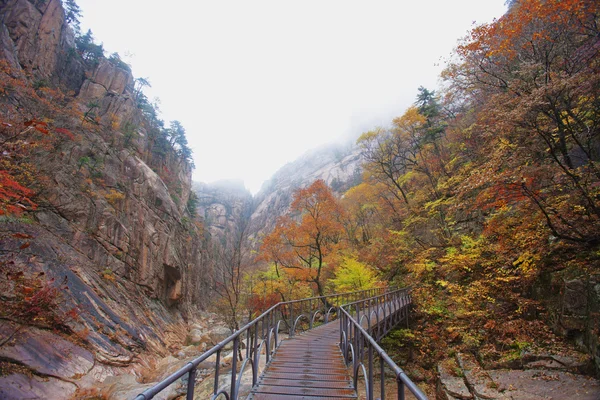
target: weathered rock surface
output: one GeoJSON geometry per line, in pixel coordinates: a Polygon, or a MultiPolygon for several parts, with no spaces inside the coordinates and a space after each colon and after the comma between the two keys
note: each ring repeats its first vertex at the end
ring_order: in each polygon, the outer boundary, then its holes
{"type": "Polygon", "coordinates": [[[2,346],[0,350],[0,358],[14,360],[27,367],[41,374],[60,378],[64,380],[75,379],[88,373],[94,365],[93,355],[88,351],[51,332],[33,327],[24,326],[0,321],[0,342],[2,346]]]}
{"type": "Polygon", "coordinates": [[[441,399],[450,399],[452,398],[468,400],[473,399],[473,396],[469,390],[463,377],[456,375],[458,368],[456,365],[455,360],[451,359],[448,362],[440,363],[437,368],[438,369],[437,396],[441,399]]]}
{"type": "MultiPolygon", "coordinates": [[[[132,399],[145,390],[153,385],[153,383],[141,384],[137,381],[135,376],[124,374],[122,375],[107,378],[100,386],[101,393],[106,397],[112,400],[128,400],[132,399]]],[[[161,400],[172,400],[185,393],[185,387],[182,382],[170,386],[154,397],[154,399],[161,400]]]]}
{"type": "Polygon", "coordinates": [[[70,90],[78,91],[84,79],[85,73],[83,63],[75,57],[68,57],[69,52],[74,46],[74,36],[72,31],[65,22],[65,14],[60,0],[48,0],[35,2],[26,0],[5,0],[0,3],[0,35],[5,58],[12,66],[22,68],[31,72],[40,79],[45,79],[51,82],[63,85],[70,90]],[[3,29],[9,33],[10,41],[2,33],[3,29]]]}
{"type": "MultiPolygon", "coordinates": [[[[119,372],[129,374],[137,362],[150,356],[162,358],[180,350],[186,337],[188,324],[197,321],[197,313],[205,302],[207,283],[201,232],[192,222],[186,206],[191,189],[191,166],[168,147],[156,154],[152,136],[157,131],[138,107],[133,76],[126,66],[101,58],[97,65],[86,64],[76,51],[73,31],[66,22],[61,0],[0,0],[0,60],[13,69],[15,76],[26,71],[31,86],[57,88],[68,94],[68,109],[80,110],[56,115],[27,115],[69,128],[76,140],[62,140],[31,152],[27,161],[34,164],[39,184],[38,210],[20,218],[2,218],[0,222],[1,266],[0,291],[13,308],[9,316],[16,322],[1,321],[0,326],[0,359],[14,367],[0,382],[0,398],[67,398],[79,387],[89,386],[119,372]],[[32,303],[31,293],[44,294],[40,303],[32,303]],[[45,318],[33,318],[42,312],[45,318]]],[[[186,349],[185,356],[194,357],[192,349],[186,349]]]]}
{"type": "Polygon", "coordinates": [[[596,373],[600,374],[600,323],[600,275],[596,273],[582,276],[578,272],[577,277],[573,277],[568,269],[558,268],[556,272],[550,271],[544,273],[537,282],[533,293],[535,298],[545,303],[550,312],[553,330],[558,334],[569,338],[576,343],[579,349],[591,355],[595,366],[596,373]]]}
{"type": "Polygon", "coordinates": [[[253,237],[258,240],[262,235],[267,234],[272,230],[278,217],[288,212],[293,198],[293,193],[297,190],[308,186],[317,180],[322,179],[339,195],[362,181],[362,171],[359,148],[351,144],[337,144],[324,147],[308,152],[303,156],[281,168],[269,181],[265,182],[255,198],[255,206],[252,213],[250,225],[250,231],[253,237]]]}
{"type": "Polygon", "coordinates": [[[277,218],[288,212],[295,191],[308,186],[318,179],[322,179],[339,195],[360,182],[362,172],[359,148],[351,144],[337,144],[324,147],[308,152],[300,158],[284,166],[268,181],[264,183],[262,188],[254,198],[243,186],[242,182],[228,181],[216,182],[211,184],[194,183],[194,189],[199,199],[198,213],[202,218],[212,236],[216,238],[223,238],[227,232],[233,232],[243,218],[249,218],[248,231],[253,245],[258,246],[263,235],[269,233],[275,225],[277,218]]]}
{"type": "Polygon", "coordinates": [[[75,384],[49,377],[32,376],[21,374],[12,374],[5,376],[0,376],[0,399],[41,400],[62,400],[67,399],[74,395],[77,389],[75,384]]]}
{"type": "Polygon", "coordinates": [[[551,371],[536,369],[530,370],[492,370],[488,371],[490,377],[497,386],[497,391],[512,399],[568,399],[597,400],[600,396],[600,383],[596,380],[586,376],[578,375],[562,371],[551,371]]]}
{"type": "Polygon", "coordinates": [[[459,352],[456,356],[456,361],[452,359],[446,360],[438,365],[437,398],[443,400],[462,399],[466,400],[473,399],[477,400],[482,399],[549,400],[556,399],[595,400],[600,398],[600,381],[585,375],[574,374],[565,370],[571,362],[571,357],[565,357],[564,363],[541,363],[530,365],[530,369],[484,369],[478,362],[473,355],[459,352]],[[563,370],[556,370],[558,364],[562,365],[563,370]]]}
{"type": "Polygon", "coordinates": [[[243,219],[249,218],[254,202],[252,196],[243,185],[241,181],[220,181],[209,184],[195,182],[193,188],[198,198],[197,214],[203,219],[208,231],[213,238],[217,240],[224,240],[227,235],[235,231],[243,219]]]}

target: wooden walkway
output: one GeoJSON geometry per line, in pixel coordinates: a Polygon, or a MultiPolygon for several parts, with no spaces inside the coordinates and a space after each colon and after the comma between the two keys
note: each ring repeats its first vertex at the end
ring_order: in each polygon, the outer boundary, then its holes
{"type": "Polygon", "coordinates": [[[327,400],[357,399],[356,395],[339,347],[339,321],[334,321],[297,335],[293,338],[283,341],[272,360],[259,379],[248,399],[257,400],[267,400],[282,399],[286,400],[313,399],[319,398],[327,400]]]}

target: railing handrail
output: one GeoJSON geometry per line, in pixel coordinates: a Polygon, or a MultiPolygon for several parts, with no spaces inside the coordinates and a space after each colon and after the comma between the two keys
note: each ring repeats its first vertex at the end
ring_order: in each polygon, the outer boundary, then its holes
{"type": "Polygon", "coordinates": [[[407,287],[397,288],[393,288],[390,290],[380,295],[362,299],[351,302],[345,303],[339,306],[342,308],[347,308],[354,305],[367,302],[369,301],[376,300],[383,298],[386,296],[391,295],[398,293],[405,292],[410,292],[412,288],[411,286],[405,286],[407,287]]]}
{"type": "MultiPolygon", "coordinates": [[[[151,399],[157,394],[187,374],[192,375],[188,381],[188,387],[187,398],[191,399],[193,395],[193,373],[200,363],[204,361],[216,353],[218,358],[215,364],[216,371],[215,378],[215,391],[217,390],[220,353],[228,343],[234,341],[234,349],[232,371],[234,377],[237,360],[237,344],[236,340],[243,334],[249,332],[254,327],[258,328],[258,324],[279,308],[288,305],[327,299],[337,297],[351,296],[363,293],[372,293],[380,291],[385,291],[388,289],[384,287],[357,291],[293,300],[278,303],[272,306],[257,317],[205,352],[198,357],[184,365],[184,366],[155,385],[147,389],[136,396],[134,400],[147,400],[151,399]],[[192,392],[190,394],[190,383],[192,392]]],[[[232,379],[232,393],[235,392],[235,379],[232,379]]],[[[293,336],[293,327],[290,327],[290,331],[293,336]]],[[[271,332],[267,332],[268,337],[271,332]]],[[[255,351],[257,346],[255,342],[255,351]]],[[[233,393],[231,397],[235,397],[233,393]]],[[[266,339],[269,341],[270,337],[266,339]]]]}
{"type": "MultiPolygon", "coordinates": [[[[428,400],[427,396],[419,388],[393,360],[389,356],[371,335],[368,331],[363,328],[360,322],[356,320],[346,308],[350,309],[351,307],[361,303],[370,303],[374,300],[381,300],[388,301],[390,296],[399,295],[410,291],[411,287],[405,287],[394,291],[385,293],[379,296],[356,301],[351,303],[347,303],[339,307],[342,315],[346,317],[368,342],[370,346],[370,350],[374,350],[388,367],[392,369],[400,387],[400,382],[419,400],[428,400]]],[[[399,387],[399,398],[404,399],[404,389],[399,387]]],[[[352,361],[355,366],[355,372],[358,365],[355,353],[352,361]]],[[[369,355],[369,368],[373,368],[372,363],[372,352],[369,355]]],[[[349,336],[345,336],[347,341],[349,336]]],[[[342,326],[343,324],[343,316],[342,318],[342,326]]],[[[361,308],[357,307],[357,310],[361,308]]],[[[371,325],[369,320],[369,326],[371,325]]],[[[344,356],[346,360],[346,354],[344,356]]],[[[371,372],[369,375],[372,376],[371,372]]],[[[372,396],[372,391],[370,394],[372,396]]],[[[367,395],[369,397],[369,392],[367,395]]]]}

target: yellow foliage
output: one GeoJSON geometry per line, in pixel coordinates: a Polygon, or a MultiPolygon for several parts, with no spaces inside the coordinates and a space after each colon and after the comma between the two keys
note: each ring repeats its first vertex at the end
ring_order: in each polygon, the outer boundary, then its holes
{"type": "Polygon", "coordinates": [[[125,194],[114,189],[110,189],[110,191],[104,195],[105,199],[112,205],[115,206],[119,203],[118,202],[126,198],[125,194]]]}

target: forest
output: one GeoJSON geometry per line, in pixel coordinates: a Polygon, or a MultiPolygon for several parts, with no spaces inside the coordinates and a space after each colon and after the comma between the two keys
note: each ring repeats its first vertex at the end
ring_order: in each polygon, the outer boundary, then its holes
{"type": "MultiPolygon", "coordinates": [[[[375,127],[357,139],[364,164],[363,182],[337,198],[322,180],[295,192],[289,215],[279,218],[275,229],[262,239],[259,251],[249,254],[242,229],[228,250],[237,261],[223,264],[217,286],[223,308],[231,315],[254,314],[279,301],[387,285],[412,286],[418,315],[411,329],[401,329],[387,342],[411,347],[410,356],[430,375],[436,362],[458,350],[476,352],[483,361],[513,360],[524,349],[557,347],[556,330],[569,337],[569,327],[561,329],[555,303],[569,281],[595,282],[600,262],[600,36],[599,23],[600,5],[592,1],[527,0],[514,2],[504,16],[490,24],[476,27],[460,42],[451,58],[447,60],[440,89],[419,88],[414,104],[385,127],[375,127]],[[255,272],[252,266],[257,260],[269,267],[255,272]]],[[[598,313],[590,312],[583,323],[598,335],[598,313]]],[[[591,335],[583,340],[591,353],[597,340],[591,335]]]]}

